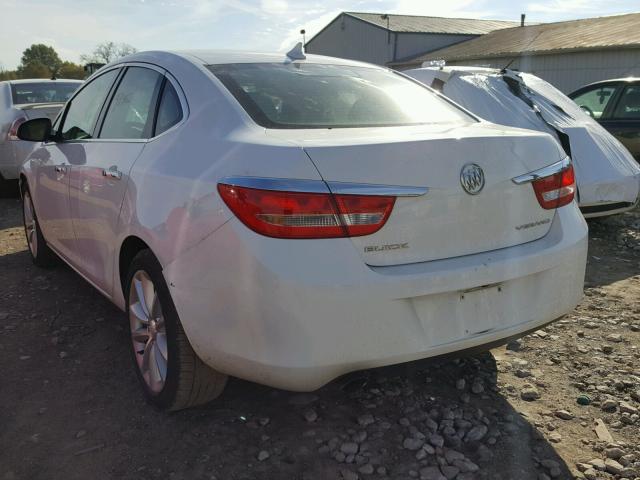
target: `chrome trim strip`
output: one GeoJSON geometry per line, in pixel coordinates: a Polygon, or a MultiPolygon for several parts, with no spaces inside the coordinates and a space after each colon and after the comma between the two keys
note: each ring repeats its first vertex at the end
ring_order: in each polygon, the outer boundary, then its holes
{"type": "Polygon", "coordinates": [[[274,178],[239,176],[222,177],[220,183],[242,187],[269,190],[314,193],[355,194],[359,195],[382,196],[411,197],[421,196],[427,193],[428,187],[416,187],[370,184],[362,183],[336,182],[325,182],[321,180],[309,180],[274,178]]]}
{"type": "Polygon", "coordinates": [[[415,197],[425,195],[428,191],[428,187],[400,186],[388,185],[370,184],[341,182],[327,182],[332,193],[339,194],[353,194],[377,196],[415,197]]]}
{"type": "Polygon", "coordinates": [[[532,172],[518,176],[512,179],[513,183],[520,185],[523,184],[532,182],[538,179],[550,176],[558,173],[567,168],[571,164],[571,160],[568,156],[560,161],[553,164],[532,172]]]}
{"type": "Polygon", "coordinates": [[[325,182],[321,180],[305,180],[277,178],[254,177],[242,176],[231,176],[220,179],[220,183],[235,186],[258,189],[310,193],[330,193],[330,192],[325,182]]]}

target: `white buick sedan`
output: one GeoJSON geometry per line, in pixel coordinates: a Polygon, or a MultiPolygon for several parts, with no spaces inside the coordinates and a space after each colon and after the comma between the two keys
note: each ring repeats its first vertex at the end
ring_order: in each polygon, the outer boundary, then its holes
{"type": "Polygon", "coordinates": [[[221,393],[228,374],[288,390],[310,391],[349,371],[403,362],[462,350],[499,344],[538,328],[569,312],[581,300],[587,248],[587,228],[574,200],[575,185],[572,165],[558,144],[547,134],[485,123],[428,88],[390,70],[352,61],[294,53],[279,55],[198,51],[181,53],[147,52],[127,57],[96,72],[68,102],[56,120],[34,119],[20,125],[18,137],[38,143],[20,173],[27,242],[35,263],[43,267],[59,256],[128,315],[131,332],[131,353],[147,399],[159,407],[173,410],[207,402],[221,393]]]}

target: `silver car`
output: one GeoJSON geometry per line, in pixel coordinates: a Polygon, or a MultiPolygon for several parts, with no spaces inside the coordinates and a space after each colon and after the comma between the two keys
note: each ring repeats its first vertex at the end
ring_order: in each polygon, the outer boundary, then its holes
{"type": "Polygon", "coordinates": [[[17,136],[18,127],[25,121],[36,118],[48,117],[53,121],[61,108],[67,100],[83,82],[79,80],[63,80],[27,79],[0,82],[0,189],[5,180],[17,180],[19,167],[33,147],[33,143],[19,140],[17,136]]]}

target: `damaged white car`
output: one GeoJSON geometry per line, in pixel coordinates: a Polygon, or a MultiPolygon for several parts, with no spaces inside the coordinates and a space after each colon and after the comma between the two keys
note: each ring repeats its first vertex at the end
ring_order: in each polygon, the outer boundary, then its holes
{"type": "Polygon", "coordinates": [[[638,202],[640,191],[640,167],[625,147],[601,126],[578,107],[571,99],[547,82],[531,74],[505,70],[475,67],[446,66],[436,67],[431,66],[402,72],[416,80],[433,88],[485,120],[504,125],[546,132],[552,135],[573,160],[578,190],[578,202],[584,217],[595,217],[620,213],[634,208],[638,202]]]}

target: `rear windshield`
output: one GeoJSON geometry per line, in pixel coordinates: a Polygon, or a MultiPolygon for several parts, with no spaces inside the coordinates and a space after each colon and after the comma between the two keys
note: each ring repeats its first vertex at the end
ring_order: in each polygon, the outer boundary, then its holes
{"type": "Polygon", "coordinates": [[[261,63],[257,64],[237,64],[213,65],[207,66],[234,96],[256,123],[267,128],[335,128],[393,126],[473,121],[470,116],[424,87],[395,73],[375,68],[302,63],[278,64],[261,63]]]}
{"type": "Polygon", "coordinates": [[[82,83],[58,82],[34,82],[32,83],[25,83],[11,84],[12,100],[14,105],[37,103],[62,103],[67,101],[73,93],[82,83]]]}

